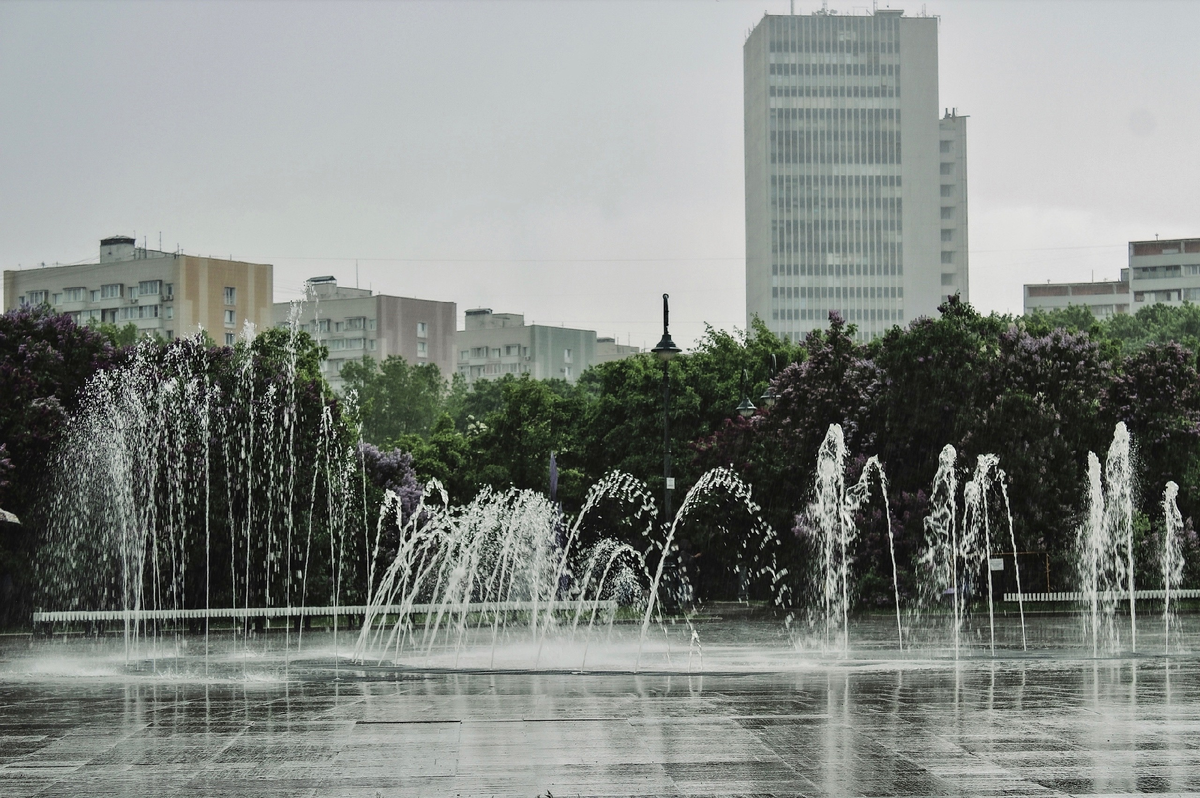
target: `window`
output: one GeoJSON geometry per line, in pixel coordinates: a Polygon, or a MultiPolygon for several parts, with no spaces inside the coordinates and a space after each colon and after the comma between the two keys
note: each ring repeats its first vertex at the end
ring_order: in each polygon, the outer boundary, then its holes
{"type": "Polygon", "coordinates": [[[1145,298],[1144,292],[1134,292],[1134,302],[1144,302],[1145,298]]]}
{"type": "Polygon", "coordinates": [[[327,342],[327,346],[331,351],[336,350],[341,350],[345,349],[346,342],[345,339],[333,339],[327,342]]]}
{"type": "Polygon", "coordinates": [[[427,349],[427,343],[423,341],[417,341],[417,356],[420,358],[425,358],[428,356],[427,349]]]}
{"type": "Polygon", "coordinates": [[[367,329],[372,331],[377,329],[377,320],[372,318],[373,319],[368,319],[367,325],[367,329]]]}
{"type": "Polygon", "coordinates": [[[349,339],[346,339],[345,343],[346,349],[363,349],[365,345],[365,339],[361,338],[353,338],[349,339]]]}
{"type": "Polygon", "coordinates": [[[563,370],[565,378],[570,379],[572,376],[572,368],[569,366],[565,366],[563,370]]]}
{"type": "Polygon", "coordinates": [[[31,305],[38,305],[47,302],[48,291],[43,290],[38,291],[30,291],[28,295],[28,303],[31,305]]]}
{"type": "Polygon", "coordinates": [[[57,292],[52,294],[52,304],[56,306],[62,304],[63,293],[57,292]]]}
{"type": "Polygon", "coordinates": [[[941,273],[941,284],[944,286],[953,286],[956,282],[956,274],[952,273],[941,273]]]}
{"type": "Polygon", "coordinates": [[[504,356],[507,357],[520,356],[521,349],[521,345],[506,345],[504,348],[504,356]]]}
{"type": "Polygon", "coordinates": [[[952,264],[954,261],[953,255],[955,254],[951,251],[943,251],[941,254],[941,262],[944,264],[952,264]]]}
{"type": "Polygon", "coordinates": [[[86,289],[81,287],[64,288],[64,300],[67,302],[81,302],[85,300],[86,289]]]}
{"type": "Polygon", "coordinates": [[[952,174],[953,166],[953,162],[942,162],[940,165],[940,174],[944,176],[948,176],[952,174]]]}
{"type": "Polygon", "coordinates": [[[90,290],[90,301],[94,303],[100,300],[100,290],[90,290]]]}
{"type": "Polygon", "coordinates": [[[377,339],[368,339],[367,343],[369,351],[375,351],[377,347],[377,339]]]}
{"type": "Polygon", "coordinates": [[[236,305],[236,287],[224,287],[224,304],[229,305],[236,305]]]}
{"type": "Polygon", "coordinates": [[[159,280],[147,280],[145,281],[140,281],[138,287],[138,295],[142,296],[156,295],[160,294],[162,282],[159,280]]]}
{"type": "Polygon", "coordinates": [[[954,207],[941,207],[941,220],[950,220],[954,218],[954,207]]]}
{"type": "Polygon", "coordinates": [[[235,339],[235,335],[232,333],[225,333],[225,346],[233,346],[235,339]]]}
{"type": "Polygon", "coordinates": [[[173,319],[173,305],[169,305],[165,307],[165,318],[169,319],[173,319]]]}
{"type": "Polygon", "coordinates": [[[417,338],[428,338],[428,326],[426,322],[417,322],[417,338]]]}
{"type": "Polygon", "coordinates": [[[173,331],[172,329],[168,329],[167,331],[166,329],[166,338],[169,339],[173,339],[174,337],[173,331]]]}
{"type": "Polygon", "coordinates": [[[940,140],[940,153],[950,153],[952,150],[952,140],[940,140]]]}
{"type": "Polygon", "coordinates": [[[364,330],[366,325],[366,319],[363,317],[354,317],[346,319],[346,320],[344,329],[350,331],[357,331],[364,330]]]}
{"type": "Polygon", "coordinates": [[[460,360],[465,361],[469,359],[470,355],[470,350],[466,349],[460,351],[460,360]]]}
{"type": "Polygon", "coordinates": [[[953,229],[941,229],[941,242],[951,242],[953,239],[953,229]]]}
{"type": "Polygon", "coordinates": [[[488,353],[487,347],[474,347],[470,350],[472,358],[486,358],[488,353]]]}
{"type": "Polygon", "coordinates": [[[327,319],[321,319],[319,320],[315,320],[311,325],[314,332],[330,332],[330,321],[327,319]]]}
{"type": "Polygon", "coordinates": [[[231,325],[235,324],[235,310],[226,309],[224,312],[224,323],[227,325],[231,325]]]}
{"type": "MultiPolygon", "coordinates": [[[[572,349],[564,349],[564,354],[563,358],[565,363],[572,363],[572,349]]],[[[568,370],[568,377],[569,375],[569,368],[568,370]]]]}
{"type": "Polygon", "coordinates": [[[342,332],[344,329],[344,322],[338,322],[334,323],[334,332],[342,332]]]}
{"type": "Polygon", "coordinates": [[[940,185],[940,197],[947,198],[952,197],[953,185],[940,185]]]}
{"type": "Polygon", "coordinates": [[[173,298],[173,284],[168,282],[165,286],[165,294],[167,298],[173,298]]]}
{"type": "Polygon", "coordinates": [[[501,356],[501,348],[493,348],[490,352],[490,357],[498,360],[501,356]]]}
{"type": "Polygon", "coordinates": [[[123,295],[123,284],[108,284],[102,286],[100,290],[100,299],[106,299],[121,298],[123,295]]]}

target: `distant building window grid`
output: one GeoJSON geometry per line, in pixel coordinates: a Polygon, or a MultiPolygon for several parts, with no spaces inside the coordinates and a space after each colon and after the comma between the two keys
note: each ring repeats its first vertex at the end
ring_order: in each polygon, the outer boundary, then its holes
{"type": "MultiPolygon", "coordinates": [[[[807,28],[808,36],[795,36],[796,30],[784,28],[773,34],[770,44],[770,52],[827,53],[833,51],[849,51],[849,56],[840,56],[856,62],[842,65],[814,63],[821,56],[809,56],[814,62],[806,64],[772,64],[772,74],[805,75],[848,75],[852,76],[897,73],[899,68],[898,63],[888,63],[888,58],[879,59],[874,53],[886,53],[893,58],[898,49],[898,28],[895,20],[876,18],[865,18],[854,22],[857,28],[851,35],[844,29],[838,36],[853,35],[854,43],[847,39],[833,41],[833,37],[818,35],[813,27],[807,28]]],[[[871,219],[865,224],[855,221],[856,232],[862,235],[862,228],[873,226],[878,230],[895,230],[896,234],[891,242],[885,242],[888,236],[876,236],[876,241],[870,241],[869,233],[861,239],[866,246],[859,247],[863,254],[859,263],[813,263],[811,257],[819,247],[815,246],[811,226],[806,237],[808,258],[793,256],[794,249],[786,245],[781,248],[779,231],[781,221],[777,212],[773,226],[776,230],[774,248],[777,262],[772,264],[772,274],[792,276],[826,274],[837,276],[850,274],[871,276],[869,272],[878,270],[881,275],[903,275],[898,238],[899,228],[899,199],[897,195],[891,204],[879,195],[872,197],[868,194],[866,204],[856,197],[857,202],[845,202],[844,195],[826,203],[827,208],[835,205],[847,216],[850,208],[893,206],[896,219],[871,219]],[[876,265],[880,259],[869,247],[873,242],[878,250],[884,250],[890,261],[880,268],[876,265]],[[862,261],[876,260],[875,269],[864,269],[862,261]]],[[[820,130],[814,135],[783,137],[784,146],[793,143],[810,148],[808,157],[799,158],[789,157],[790,153],[773,153],[772,162],[839,162],[843,159],[825,156],[838,154],[826,151],[825,141],[833,142],[840,134],[831,128],[824,136],[820,130]]],[[[819,122],[823,119],[849,118],[852,129],[871,117],[869,113],[853,113],[859,110],[788,109],[772,111],[773,122],[778,122],[785,113],[788,119],[801,116],[819,122]]],[[[781,308],[771,313],[776,318],[782,315],[789,319],[801,317],[814,318],[819,315],[826,319],[828,311],[824,308],[781,308]]],[[[853,96],[874,95],[859,88],[831,90],[819,85],[815,90],[806,91],[805,96],[853,96]]],[[[778,183],[783,176],[776,174],[771,177],[773,193],[772,204],[778,209],[782,205],[793,209],[797,207],[796,196],[779,198],[778,183]]],[[[894,123],[898,156],[898,109],[889,109],[875,117],[879,120],[894,123]]],[[[820,176],[830,189],[840,182],[844,185],[862,184],[869,181],[847,181],[844,176],[820,176]]],[[[864,318],[883,316],[882,309],[863,309],[854,309],[849,315],[864,318]]],[[[887,136],[880,135],[885,131],[877,130],[872,134],[863,129],[868,136],[873,135],[877,144],[885,144],[887,136]]],[[[825,225],[827,231],[840,238],[836,219],[833,225],[825,225]]],[[[885,147],[876,151],[882,161],[890,160],[885,147]]],[[[794,330],[785,332],[793,340],[799,340],[799,332],[794,330]]],[[[902,310],[890,308],[888,315],[902,315],[902,310]]],[[[781,137],[773,136],[775,145],[780,144],[781,137]]],[[[788,95],[799,95],[800,91],[787,91],[788,95]]],[[[851,140],[851,135],[842,133],[841,137],[851,140]]],[[[897,74],[895,81],[897,95],[899,87],[897,74]]],[[[788,236],[784,238],[799,239],[798,235],[788,236]]],[[[800,282],[789,280],[781,280],[778,282],[800,282]]],[[[898,184],[900,178],[891,177],[898,184]]],[[[827,193],[836,195],[835,190],[827,193]]]]}

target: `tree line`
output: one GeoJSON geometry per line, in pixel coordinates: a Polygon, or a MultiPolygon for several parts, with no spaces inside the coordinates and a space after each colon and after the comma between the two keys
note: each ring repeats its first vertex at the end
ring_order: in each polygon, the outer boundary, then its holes
{"type": "MultiPolygon", "coordinates": [[[[812,562],[797,520],[811,497],[816,452],[830,423],[842,424],[852,461],[848,478],[855,478],[868,457],[878,455],[889,477],[889,500],[904,593],[914,595],[913,566],[923,535],[929,488],[943,445],[954,444],[965,476],[979,454],[995,453],[1007,475],[1018,547],[1048,554],[1055,588],[1069,586],[1077,528],[1084,510],[1087,451],[1105,452],[1117,421],[1126,422],[1135,440],[1138,468],[1137,510],[1145,585],[1154,581],[1151,559],[1161,515],[1160,497],[1167,479],[1180,485],[1179,506],[1187,523],[1185,549],[1198,550],[1191,520],[1200,501],[1200,307],[1153,305],[1134,314],[1098,321],[1083,307],[1018,316],[983,314],[952,297],[934,318],[921,318],[869,342],[859,341],[855,327],[836,316],[798,345],[775,336],[758,321],[747,331],[708,330],[691,351],[668,362],[671,391],[670,429],[679,496],[711,467],[728,466],[752,486],[763,517],[781,536],[780,558],[795,579],[804,579],[812,562]],[[759,406],[747,419],[735,410],[743,397],[759,406]],[[774,407],[760,400],[773,392],[774,407]]],[[[644,480],[654,495],[662,496],[662,362],[646,353],[587,369],[576,383],[508,376],[467,387],[461,377],[395,358],[347,363],[341,371],[351,403],[335,396],[312,364],[327,355],[316,342],[306,341],[304,391],[313,408],[330,405],[351,436],[359,437],[372,491],[439,480],[454,502],[468,502],[482,487],[549,490],[551,452],[557,464],[557,498],[568,513],[579,509],[589,486],[614,469],[644,480]]],[[[92,375],[128,361],[133,331],[108,327],[83,327],[46,309],[23,309],[0,315],[0,506],[30,522],[0,527],[0,596],[6,608],[24,607],[39,538],[39,503],[60,437],[92,375]]],[[[739,545],[737,524],[711,524],[702,512],[680,530],[679,545],[698,599],[732,598],[741,589],[730,552],[739,545]]],[[[885,602],[891,593],[881,505],[864,508],[855,558],[861,607],[885,602]]],[[[282,337],[270,330],[255,345],[268,382],[280,366],[282,337]]],[[[620,512],[597,513],[595,534],[622,535],[620,512]]]]}

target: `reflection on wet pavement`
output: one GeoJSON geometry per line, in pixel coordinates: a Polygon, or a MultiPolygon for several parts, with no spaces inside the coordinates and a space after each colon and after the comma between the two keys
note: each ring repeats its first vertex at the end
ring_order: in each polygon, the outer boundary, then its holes
{"type": "Polygon", "coordinates": [[[194,683],[161,679],[66,678],[0,682],[0,795],[527,795],[907,795],[1109,795],[1142,792],[1200,794],[1200,664],[1193,660],[1034,658],[962,663],[825,664],[789,674],[374,673],[342,668],[339,681],[310,669],[301,680],[194,683]]]}

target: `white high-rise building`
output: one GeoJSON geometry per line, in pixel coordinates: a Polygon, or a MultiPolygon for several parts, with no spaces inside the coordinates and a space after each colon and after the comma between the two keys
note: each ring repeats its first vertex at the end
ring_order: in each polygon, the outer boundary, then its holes
{"type": "Polygon", "coordinates": [[[827,326],[829,311],[837,310],[867,338],[922,315],[932,315],[946,296],[957,293],[968,300],[966,118],[949,111],[939,120],[936,17],[907,17],[899,10],[879,10],[863,17],[820,12],[809,15],[766,15],[751,33],[744,47],[745,117],[747,325],[757,315],[776,333],[799,341],[809,330],[827,326]]]}

